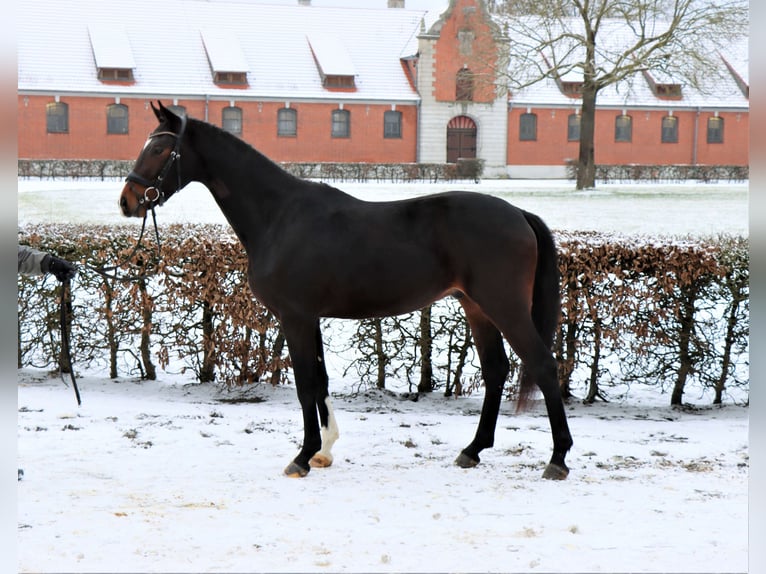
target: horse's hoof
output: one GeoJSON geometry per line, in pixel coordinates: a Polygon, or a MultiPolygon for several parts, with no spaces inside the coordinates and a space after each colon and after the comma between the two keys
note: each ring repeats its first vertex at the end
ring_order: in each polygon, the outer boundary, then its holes
{"type": "Polygon", "coordinates": [[[333,462],[332,457],[318,453],[314,455],[310,461],[310,467],[317,468],[326,468],[331,466],[333,462]]]}
{"type": "Polygon", "coordinates": [[[293,461],[285,468],[284,473],[287,476],[291,478],[300,478],[304,477],[308,475],[310,469],[305,469],[293,461]]]}
{"type": "Polygon", "coordinates": [[[478,457],[474,459],[470,457],[463,452],[462,451],[455,461],[456,465],[462,468],[472,468],[478,465],[480,461],[479,461],[478,457]]]}
{"type": "Polygon", "coordinates": [[[549,463],[546,468],[543,474],[543,479],[550,480],[565,480],[569,473],[569,469],[553,463],[549,463]]]}

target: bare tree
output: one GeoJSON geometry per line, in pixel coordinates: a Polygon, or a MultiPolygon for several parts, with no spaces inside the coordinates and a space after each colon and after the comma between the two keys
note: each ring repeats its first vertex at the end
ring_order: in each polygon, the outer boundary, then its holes
{"type": "Polygon", "coordinates": [[[716,77],[727,73],[721,55],[733,42],[746,36],[749,20],[747,0],[506,0],[497,3],[496,12],[501,15],[509,42],[509,68],[498,70],[498,79],[505,82],[512,91],[519,90],[546,79],[575,86],[582,99],[580,126],[580,145],[577,169],[577,189],[595,187],[594,136],[596,103],[599,92],[608,86],[625,84],[630,89],[631,83],[650,71],[653,76],[681,79],[687,85],[704,93],[707,86],[715,85],[716,77]]]}

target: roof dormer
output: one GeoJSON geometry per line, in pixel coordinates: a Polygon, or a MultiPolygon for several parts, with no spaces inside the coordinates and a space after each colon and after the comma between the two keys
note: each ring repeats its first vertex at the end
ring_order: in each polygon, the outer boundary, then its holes
{"type": "Polygon", "coordinates": [[[248,65],[237,36],[219,29],[207,29],[201,31],[202,40],[213,77],[215,83],[222,86],[241,87],[248,86],[248,65]]]}
{"type": "Polygon", "coordinates": [[[355,76],[356,72],[352,59],[345,46],[337,36],[322,34],[312,33],[307,39],[324,87],[328,89],[336,89],[350,91],[356,90],[355,76]]]}
{"type": "Polygon", "coordinates": [[[127,35],[125,29],[99,26],[89,26],[88,31],[92,50],[97,70],[98,79],[104,82],[134,82],[133,70],[135,69],[135,64],[127,35]]]}
{"type": "Polygon", "coordinates": [[[643,73],[645,78],[653,93],[657,98],[669,100],[679,100],[683,98],[682,87],[681,83],[677,81],[669,75],[656,71],[651,72],[644,69],[643,73]]]}

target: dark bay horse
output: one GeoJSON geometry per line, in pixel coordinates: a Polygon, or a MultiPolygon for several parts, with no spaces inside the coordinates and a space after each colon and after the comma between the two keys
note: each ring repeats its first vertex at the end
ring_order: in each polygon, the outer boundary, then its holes
{"type": "Polygon", "coordinates": [[[560,310],[557,251],[550,231],[538,217],[489,195],[457,191],[398,201],[364,202],[328,185],[296,178],[235,136],[205,122],[172,113],[160,103],[152,107],[160,124],[149,136],[121,192],[119,204],[124,216],[143,217],[193,180],[206,185],[244,247],[249,260],[248,281],[253,294],[279,319],[287,341],[305,428],[301,451],[284,471],[290,476],[305,476],[312,466],[329,466],[338,431],[329,396],[319,317],[363,318],[401,314],[419,309],[450,294],[458,298],[466,314],[479,355],[486,391],[476,436],[457,458],[459,467],[472,467],[479,463],[479,452],[492,445],[509,362],[503,345],[503,336],[522,362],[521,401],[537,386],[543,392],[553,439],[553,455],[542,476],[562,480],[569,474],[564,458],[572,445],[551,348],[560,310]]]}

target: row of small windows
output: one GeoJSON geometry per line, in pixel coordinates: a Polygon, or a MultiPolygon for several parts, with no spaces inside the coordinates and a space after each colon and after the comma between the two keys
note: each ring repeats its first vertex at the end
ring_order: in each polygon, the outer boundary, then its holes
{"type": "MultiPolygon", "coordinates": [[[[121,104],[109,104],[106,110],[107,134],[128,134],[128,106],[121,104]]],[[[47,104],[47,133],[68,133],[68,104],[61,102],[47,104]]],[[[281,137],[297,137],[298,131],[297,110],[293,108],[283,108],[277,111],[277,135],[281,137]]],[[[351,134],[351,112],[342,108],[331,111],[331,136],[335,138],[349,138],[351,134]]],[[[243,130],[243,110],[237,107],[227,107],[222,110],[222,128],[236,135],[241,135],[243,130]]],[[[383,131],[384,138],[402,138],[402,112],[391,110],[384,112],[383,131]]],[[[519,140],[524,141],[537,141],[537,113],[524,113],[520,115],[519,132],[519,140]]],[[[628,115],[617,115],[615,119],[614,142],[632,142],[632,117],[628,115]]],[[[661,143],[678,143],[678,118],[674,116],[664,116],[661,121],[661,143]]],[[[714,116],[707,119],[707,143],[723,143],[724,118],[714,116]]],[[[567,122],[567,141],[578,141],[580,136],[580,114],[569,114],[567,122]]],[[[183,106],[169,106],[172,111],[185,112],[183,106]]]]}
{"type": "MultiPolygon", "coordinates": [[[[520,141],[537,141],[537,115],[533,113],[524,113],[520,115],[519,132],[520,141]]],[[[614,142],[632,142],[632,117],[628,115],[617,115],[615,121],[614,142]]],[[[660,134],[662,143],[678,143],[678,119],[675,115],[662,117],[660,134]]],[[[723,129],[724,125],[723,118],[716,116],[707,119],[707,143],[723,143],[723,129]]],[[[580,135],[580,114],[569,114],[567,124],[567,141],[579,141],[580,135]]]]}
{"type": "MultiPolygon", "coordinates": [[[[61,102],[47,104],[46,112],[48,133],[68,133],[69,129],[68,115],[68,104],[61,102]]],[[[128,134],[128,107],[123,104],[111,104],[106,107],[107,134],[128,134]]],[[[277,111],[277,135],[281,137],[296,137],[298,133],[298,111],[293,108],[282,108],[277,111]]],[[[342,109],[336,109],[331,112],[331,137],[336,138],[349,138],[351,134],[351,111],[342,109]]],[[[243,110],[238,107],[227,107],[222,110],[222,128],[230,133],[241,136],[243,131],[243,110]]],[[[402,138],[402,113],[394,110],[384,111],[383,124],[383,138],[402,138]]],[[[185,108],[181,106],[168,106],[169,110],[179,113],[185,113],[185,108]]]]}

